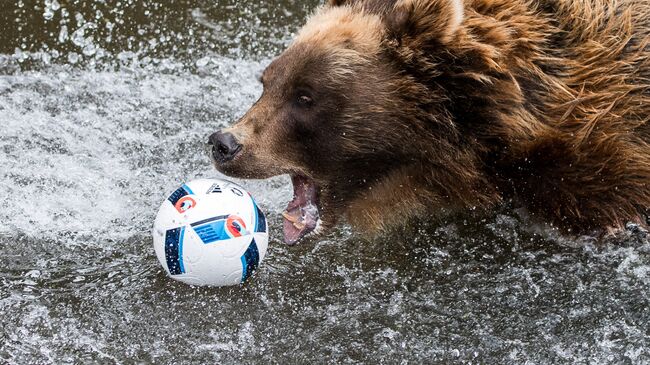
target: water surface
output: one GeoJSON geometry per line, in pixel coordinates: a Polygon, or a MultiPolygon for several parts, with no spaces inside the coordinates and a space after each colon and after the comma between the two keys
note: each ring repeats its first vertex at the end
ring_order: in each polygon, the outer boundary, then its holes
{"type": "Polygon", "coordinates": [[[270,218],[271,239],[267,258],[247,286],[230,288],[195,288],[168,279],[155,258],[149,233],[158,205],[181,181],[202,177],[218,177],[205,155],[203,142],[211,132],[237,119],[262,91],[254,76],[285,46],[317,1],[80,1],[10,1],[0,12],[0,221],[0,362],[7,363],[264,363],[497,363],[501,364],[650,363],[650,243],[646,235],[631,229],[617,241],[600,243],[588,237],[569,239],[527,223],[525,217],[507,210],[494,212],[481,220],[454,219],[415,227],[369,242],[344,226],[318,242],[289,249],[280,242],[282,209],[292,196],[287,176],[261,181],[241,181],[255,196],[270,218]]]}

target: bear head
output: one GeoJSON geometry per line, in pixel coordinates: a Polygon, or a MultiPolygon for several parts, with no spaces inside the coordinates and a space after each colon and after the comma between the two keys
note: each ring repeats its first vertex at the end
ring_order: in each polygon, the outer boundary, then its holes
{"type": "Polygon", "coordinates": [[[211,135],[215,167],[226,175],[243,178],[264,178],[289,173],[293,182],[294,196],[283,215],[285,241],[291,245],[309,234],[321,232],[332,226],[344,215],[350,222],[370,231],[380,229],[431,206],[448,207],[467,199],[485,196],[473,192],[482,183],[480,174],[472,168],[476,161],[473,143],[457,127],[449,110],[449,97],[438,81],[444,76],[438,65],[443,61],[447,46],[454,42],[463,22],[463,6],[461,0],[415,0],[379,1],[331,1],[316,11],[289,47],[266,68],[260,78],[264,88],[261,97],[240,120],[231,127],[211,135]]]}

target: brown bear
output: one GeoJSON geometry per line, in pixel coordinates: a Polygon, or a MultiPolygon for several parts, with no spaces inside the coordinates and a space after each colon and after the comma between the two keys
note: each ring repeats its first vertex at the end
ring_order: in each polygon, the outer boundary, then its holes
{"type": "Polygon", "coordinates": [[[524,207],[531,216],[572,233],[615,230],[631,221],[644,225],[650,203],[650,0],[571,0],[334,0],[319,8],[300,31],[293,43],[263,71],[261,79],[264,89],[260,98],[235,125],[210,136],[216,168],[227,175],[245,178],[265,178],[281,174],[290,174],[295,195],[283,215],[285,242],[292,244],[311,233],[322,232],[344,217],[353,225],[373,233],[412,218],[466,210],[483,210],[511,201],[524,207]]]}

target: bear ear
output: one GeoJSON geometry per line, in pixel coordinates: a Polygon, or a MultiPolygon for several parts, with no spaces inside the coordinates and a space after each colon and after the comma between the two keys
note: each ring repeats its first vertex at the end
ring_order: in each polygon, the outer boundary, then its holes
{"type": "Polygon", "coordinates": [[[463,0],[398,0],[392,10],[387,13],[384,20],[390,36],[401,42],[409,40],[417,44],[429,41],[437,41],[444,45],[451,42],[460,27],[464,17],[464,9],[463,0]]]}

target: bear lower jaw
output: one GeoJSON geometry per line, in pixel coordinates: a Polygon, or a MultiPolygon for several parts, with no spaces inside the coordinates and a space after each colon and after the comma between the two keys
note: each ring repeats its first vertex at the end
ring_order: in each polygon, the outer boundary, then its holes
{"type": "Polygon", "coordinates": [[[319,226],[320,218],[318,203],[318,187],[314,181],[302,175],[291,175],[293,190],[293,199],[282,214],[284,218],[283,226],[285,243],[292,245],[296,244],[303,238],[311,233],[319,226]]]}

